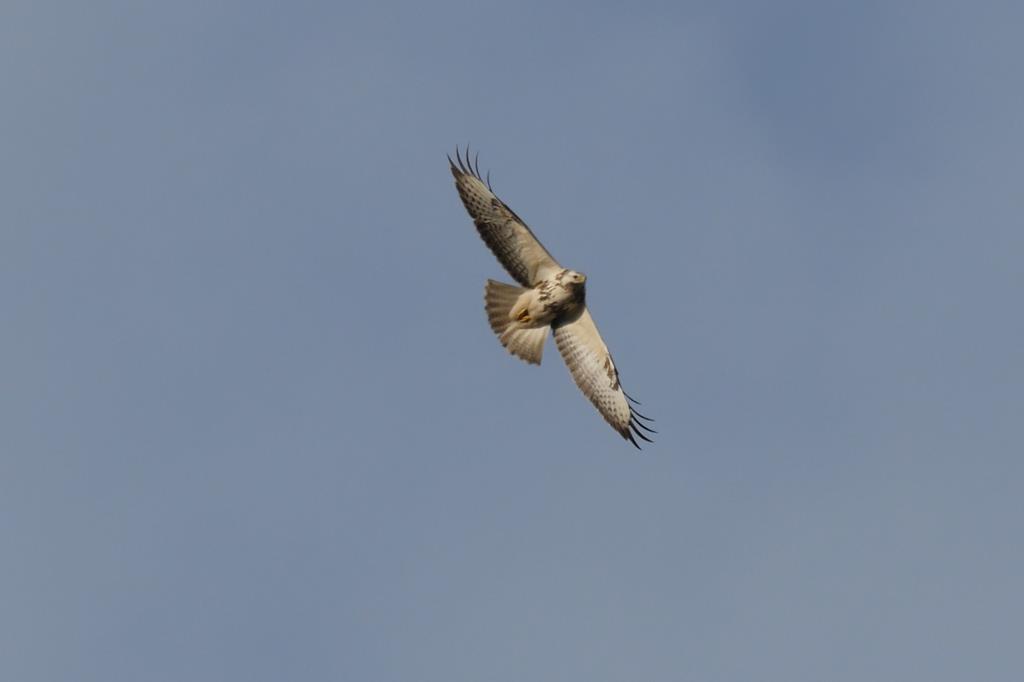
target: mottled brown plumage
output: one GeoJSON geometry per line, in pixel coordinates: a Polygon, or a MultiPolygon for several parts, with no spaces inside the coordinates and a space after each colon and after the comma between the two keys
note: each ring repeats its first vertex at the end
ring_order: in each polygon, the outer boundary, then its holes
{"type": "Polygon", "coordinates": [[[467,156],[465,162],[457,151],[458,166],[449,158],[450,166],[460,198],[472,218],[481,237],[511,276],[524,287],[531,287],[562,269],[522,220],[492,192],[489,186],[480,177],[478,169],[474,169],[467,156]]]}
{"type": "Polygon", "coordinates": [[[615,430],[639,448],[635,437],[651,442],[644,432],[655,433],[640,420],[651,421],[637,412],[621,387],[616,367],[586,307],[585,276],[561,266],[543,246],[523,221],[495,195],[479,173],[478,165],[456,149],[456,160],[448,159],[459,195],[483,240],[521,288],[489,280],[485,289],[486,311],[490,325],[502,344],[513,354],[531,364],[540,364],[548,329],[553,329],[557,346],[576,384],[615,430]]]}

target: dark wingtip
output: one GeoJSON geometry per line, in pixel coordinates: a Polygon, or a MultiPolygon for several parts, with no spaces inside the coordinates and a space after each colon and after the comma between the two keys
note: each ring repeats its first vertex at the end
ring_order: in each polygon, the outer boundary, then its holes
{"type": "Polygon", "coordinates": [[[655,420],[644,415],[640,413],[634,408],[630,407],[631,414],[644,420],[650,422],[654,422],[655,420]]]}
{"type": "Polygon", "coordinates": [[[452,173],[457,177],[461,175],[470,175],[481,181],[486,183],[488,189],[491,189],[489,171],[486,173],[486,181],[479,168],[479,152],[471,153],[468,143],[463,151],[457,144],[455,149],[456,157],[453,162],[450,155],[446,155],[448,159],[452,173]]]}
{"type": "Polygon", "coordinates": [[[656,434],[659,432],[632,418],[630,422],[634,427],[638,427],[648,432],[649,433],[656,434]]]}
{"type": "Polygon", "coordinates": [[[453,175],[458,176],[466,174],[461,155],[460,147],[457,144],[455,150],[456,157],[454,162],[448,154],[448,158],[453,175]]]}
{"type": "Polygon", "coordinates": [[[629,440],[638,450],[642,450],[642,449],[637,442],[633,436],[632,432],[627,428],[623,433],[623,437],[629,440]]]}
{"type": "Polygon", "coordinates": [[[638,412],[634,406],[641,403],[625,392],[620,383],[618,388],[628,401],[627,406],[629,410],[629,416],[628,425],[624,430],[624,434],[633,444],[639,448],[639,446],[633,436],[634,434],[641,439],[649,443],[655,442],[645,434],[644,431],[651,434],[657,434],[657,431],[640,421],[644,420],[648,422],[653,422],[654,420],[638,412]]]}
{"type": "Polygon", "coordinates": [[[637,410],[633,405],[641,405],[641,403],[627,393],[620,385],[619,387],[623,394],[629,402],[634,403],[629,408],[632,416],[634,416],[649,422],[654,422],[655,420],[644,415],[637,410]]]}
{"type": "Polygon", "coordinates": [[[636,428],[631,423],[632,431],[636,436],[645,441],[649,443],[655,442],[649,438],[636,428]]]}

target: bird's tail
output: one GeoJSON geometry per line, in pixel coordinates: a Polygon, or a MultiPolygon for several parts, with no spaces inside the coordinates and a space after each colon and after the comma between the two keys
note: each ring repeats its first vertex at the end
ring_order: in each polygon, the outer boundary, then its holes
{"type": "Polygon", "coordinates": [[[540,364],[544,345],[549,327],[546,325],[538,327],[531,327],[514,319],[510,314],[520,296],[528,290],[488,279],[485,289],[485,304],[490,326],[501,342],[512,354],[531,364],[540,364]]]}

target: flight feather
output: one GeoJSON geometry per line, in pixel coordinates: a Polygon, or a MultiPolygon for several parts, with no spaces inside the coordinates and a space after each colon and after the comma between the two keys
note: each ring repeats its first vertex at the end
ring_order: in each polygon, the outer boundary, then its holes
{"type": "Polygon", "coordinates": [[[465,161],[456,149],[457,163],[448,158],[460,198],[471,217],[481,237],[512,277],[523,286],[531,287],[562,269],[529,228],[513,211],[496,196],[471,162],[467,151],[465,161]]]}
{"type": "Polygon", "coordinates": [[[555,326],[554,333],[556,344],[576,384],[609,424],[624,437],[638,447],[634,434],[645,441],[652,442],[642,431],[654,432],[639,419],[647,419],[638,414],[630,403],[620,384],[617,368],[588,310],[584,309],[581,315],[574,321],[555,326]]]}

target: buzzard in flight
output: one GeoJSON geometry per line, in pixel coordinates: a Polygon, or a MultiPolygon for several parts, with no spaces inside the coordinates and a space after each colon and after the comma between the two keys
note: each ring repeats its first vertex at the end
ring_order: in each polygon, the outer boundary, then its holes
{"type": "Polygon", "coordinates": [[[490,326],[501,342],[511,353],[531,364],[540,364],[548,330],[552,328],[556,344],[577,385],[612,427],[639,448],[635,437],[653,443],[643,432],[656,433],[643,422],[652,420],[638,413],[631,403],[637,403],[622,390],[617,369],[585,304],[586,275],[563,267],[554,259],[523,221],[491,191],[490,182],[482,180],[477,163],[471,162],[467,149],[465,159],[456,148],[456,162],[448,159],[459,195],[483,240],[520,287],[488,279],[485,288],[485,304],[490,326]]]}

